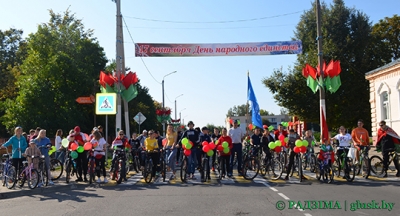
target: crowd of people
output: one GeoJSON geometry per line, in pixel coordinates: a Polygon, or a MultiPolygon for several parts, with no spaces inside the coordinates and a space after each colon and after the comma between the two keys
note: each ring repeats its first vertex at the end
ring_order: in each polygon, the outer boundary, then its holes
{"type": "MultiPolygon", "coordinates": [[[[239,176],[243,175],[242,170],[242,154],[244,140],[248,140],[248,144],[259,146],[264,153],[266,158],[270,158],[274,155],[268,147],[269,143],[278,140],[278,137],[283,136],[288,138],[287,144],[282,151],[288,151],[289,159],[287,166],[287,174],[285,178],[287,181],[296,154],[294,150],[296,141],[302,139],[309,143],[308,148],[313,148],[312,142],[316,142],[311,131],[306,131],[302,137],[293,129],[286,130],[280,123],[275,131],[267,128],[255,128],[251,135],[244,132],[239,126],[239,121],[235,120],[229,131],[224,127],[221,132],[215,127],[212,134],[207,127],[199,128],[194,128],[194,123],[189,121],[187,130],[182,132],[180,127],[176,131],[172,124],[168,125],[165,138],[157,131],[151,130],[144,130],[139,136],[134,132],[129,140],[123,130],[118,131],[118,135],[112,143],[111,149],[127,149],[133,154],[138,153],[140,157],[140,170],[144,169],[146,157],[151,157],[154,162],[153,167],[153,175],[157,177],[160,173],[159,163],[162,150],[166,152],[167,169],[172,172],[171,180],[176,178],[176,167],[182,160],[182,140],[186,139],[193,144],[188,159],[188,179],[196,179],[194,173],[201,164],[201,157],[209,157],[209,161],[223,160],[225,165],[222,169],[222,178],[231,178],[233,174],[235,156],[237,160],[237,170],[239,176]],[[203,141],[209,143],[214,142],[216,146],[211,157],[201,150],[203,141]],[[227,142],[229,151],[219,151],[218,145],[227,142]]],[[[30,130],[28,134],[24,133],[22,127],[16,127],[13,135],[1,148],[12,146],[12,163],[16,170],[21,171],[22,161],[27,157],[29,163],[34,163],[34,167],[37,167],[37,162],[29,157],[33,156],[44,155],[46,168],[49,169],[50,163],[49,147],[51,147],[51,141],[46,135],[46,130],[39,128],[30,130]]],[[[80,127],[76,127],[69,131],[67,138],[69,143],[66,149],[62,144],[63,130],[57,130],[55,138],[55,157],[64,163],[67,150],[74,144],[81,146],[88,142],[93,143],[96,166],[101,169],[96,169],[97,182],[101,182],[100,177],[103,176],[103,182],[108,183],[105,167],[107,142],[103,137],[102,126],[94,127],[89,136],[82,133],[80,127]]],[[[324,160],[323,156],[327,152],[331,154],[330,164],[334,162],[332,140],[338,140],[337,153],[340,157],[343,151],[347,152],[352,142],[356,150],[356,161],[359,161],[359,152],[364,149],[369,150],[369,133],[363,126],[363,121],[359,120],[356,128],[352,130],[351,134],[347,133],[345,127],[341,126],[337,135],[322,142],[321,145],[324,150],[324,154],[319,154],[319,160],[324,160]]],[[[387,126],[385,121],[381,121],[376,145],[382,152],[384,164],[384,173],[383,177],[387,177],[389,154],[394,149],[396,144],[400,144],[400,138],[391,128],[387,126]]],[[[77,181],[87,182],[88,162],[88,151],[83,151],[75,158],[77,181]]],[[[210,171],[215,172],[214,162],[210,164],[211,169],[207,170],[207,178],[210,179],[210,171]]],[[[400,177],[400,167],[396,159],[395,164],[397,171],[396,177],[400,177]]],[[[112,164],[114,163],[117,155],[113,154],[112,164]]],[[[125,172],[121,172],[122,178],[126,180],[125,172]]],[[[113,164],[109,171],[113,172],[113,164]]],[[[49,185],[55,184],[50,180],[49,185]]],[[[254,155],[259,152],[253,151],[254,155]]],[[[301,178],[307,179],[302,175],[301,178]]]]}

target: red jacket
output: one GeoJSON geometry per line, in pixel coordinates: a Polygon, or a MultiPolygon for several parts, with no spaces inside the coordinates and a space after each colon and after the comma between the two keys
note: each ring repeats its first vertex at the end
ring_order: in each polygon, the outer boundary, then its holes
{"type": "Polygon", "coordinates": [[[231,137],[227,136],[223,137],[225,136],[221,136],[218,140],[218,145],[215,147],[219,148],[217,147],[223,144],[222,143],[226,141],[227,143],[228,141],[230,151],[227,153],[222,152],[224,151],[219,151],[220,156],[230,156],[231,154],[231,150],[233,147],[233,145],[231,137]]]}
{"type": "MultiPolygon", "coordinates": [[[[275,130],[274,132],[275,140],[279,140],[279,136],[281,133],[279,130],[275,130]]],[[[283,130],[282,133],[284,135],[285,138],[286,136],[287,138],[288,134],[287,130],[283,130]]]]}
{"type": "Polygon", "coordinates": [[[75,141],[77,141],[79,145],[79,146],[83,146],[84,144],[84,140],[83,136],[81,132],[77,132],[76,134],[75,132],[75,141]]]}
{"type": "Polygon", "coordinates": [[[119,137],[118,137],[113,141],[112,146],[119,145],[120,145],[122,144],[122,148],[131,148],[130,143],[129,145],[129,140],[125,137],[122,138],[122,139],[119,137]]]}
{"type": "Polygon", "coordinates": [[[326,153],[330,153],[331,160],[331,164],[333,164],[335,160],[334,153],[333,151],[325,152],[321,149],[319,155],[318,154],[318,159],[322,161],[323,159],[324,161],[324,154],[326,153]]]}

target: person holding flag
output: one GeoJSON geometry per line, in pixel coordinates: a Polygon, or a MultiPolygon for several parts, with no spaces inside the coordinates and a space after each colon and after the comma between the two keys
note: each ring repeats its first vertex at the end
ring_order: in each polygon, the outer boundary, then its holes
{"type": "MultiPolygon", "coordinates": [[[[383,163],[384,168],[384,172],[382,176],[380,176],[384,178],[387,177],[387,172],[389,165],[389,153],[395,149],[395,144],[398,145],[400,144],[400,138],[395,131],[391,128],[387,126],[385,121],[381,121],[379,124],[380,128],[378,130],[378,138],[376,144],[377,149],[381,149],[382,151],[383,163]]],[[[398,160],[393,160],[394,162],[395,167],[397,171],[396,177],[400,177],[400,168],[398,160]]]]}

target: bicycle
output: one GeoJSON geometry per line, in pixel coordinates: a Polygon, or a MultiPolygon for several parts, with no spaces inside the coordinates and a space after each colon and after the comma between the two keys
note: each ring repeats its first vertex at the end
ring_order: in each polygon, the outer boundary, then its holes
{"type": "MultiPolygon", "coordinates": [[[[91,151],[89,151],[88,160],[88,168],[89,180],[89,184],[93,184],[91,183],[95,182],[95,175],[96,175],[95,171],[97,167],[96,168],[94,153],[95,149],[94,151],[93,147],[91,151]]],[[[97,151],[100,152],[102,151],[97,151]]]]}
{"type": "Polygon", "coordinates": [[[369,177],[370,171],[369,158],[368,156],[369,146],[365,146],[361,151],[360,153],[359,162],[358,164],[355,164],[355,167],[356,175],[359,175],[361,171],[361,169],[364,173],[363,177],[366,179],[369,177]]]}
{"type": "Polygon", "coordinates": [[[12,189],[15,186],[17,177],[16,170],[14,166],[12,164],[11,155],[8,150],[8,148],[6,148],[6,150],[7,154],[3,154],[2,157],[7,159],[2,163],[3,167],[2,178],[1,178],[3,182],[3,188],[5,185],[8,189],[12,189]]]}
{"type": "Polygon", "coordinates": [[[334,172],[336,176],[340,176],[341,171],[343,170],[344,174],[344,178],[349,182],[351,182],[354,180],[356,172],[353,162],[352,158],[350,158],[347,156],[349,147],[338,147],[340,148],[344,151],[343,152],[340,156],[336,154],[335,155],[335,165],[332,166],[334,172]]]}
{"type": "Polygon", "coordinates": [[[316,170],[316,178],[321,181],[321,176],[323,180],[328,182],[328,184],[332,183],[334,178],[334,173],[332,170],[331,163],[330,165],[331,152],[325,152],[323,156],[324,158],[324,160],[320,161],[318,161],[318,167],[316,170]]]}
{"type": "Polygon", "coordinates": [[[290,175],[291,178],[296,171],[297,171],[300,181],[301,182],[303,181],[303,177],[302,160],[301,153],[299,152],[300,153],[296,153],[294,160],[294,161],[290,175]]]}
{"type": "MultiPolygon", "coordinates": [[[[48,186],[49,179],[48,178],[48,168],[45,163],[45,156],[43,155],[41,155],[39,159],[39,168],[38,166],[39,178],[41,179],[39,179],[44,186],[48,186]]],[[[43,149],[47,149],[52,145],[49,145],[45,146],[38,146],[39,150],[43,149]]]]}
{"type": "Polygon", "coordinates": [[[149,153],[155,153],[158,151],[144,151],[143,154],[145,154],[145,164],[143,172],[143,175],[146,183],[150,183],[152,181],[153,175],[153,161],[151,157],[150,158],[149,153]]]}
{"type": "MultiPolygon", "coordinates": [[[[372,171],[372,174],[378,177],[385,173],[383,160],[380,156],[376,155],[375,155],[370,158],[370,163],[369,161],[370,167],[370,174],[372,171]]],[[[399,162],[400,155],[399,151],[400,149],[398,148],[392,148],[386,150],[389,151],[389,156],[388,169],[392,170],[390,171],[394,171],[397,169],[391,169],[389,165],[393,162],[394,164],[397,159],[397,162],[399,162]]],[[[379,152],[381,151],[376,150],[379,152]]],[[[395,145],[396,147],[398,146],[396,145],[395,145]]]]}
{"type": "Polygon", "coordinates": [[[160,156],[160,163],[161,175],[163,179],[163,182],[165,182],[167,169],[166,166],[167,162],[166,164],[166,150],[162,150],[160,156]]]}
{"type": "Polygon", "coordinates": [[[139,173],[140,167],[140,160],[139,151],[140,153],[139,149],[132,149],[131,156],[132,154],[132,166],[133,170],[137,173],[139,173]]]}
{"type": "Polygon", "coordinates": [[[317,161],[316,157],[314,153],[314,149],[309,147],[306,153],[302,155],[302,160],[303,170],[306,170],[309,165],[310,169],[310,172],[315,172],[316,166],[316,161],[317,161]]]}
{"type": "Polygon", "coordinates": [[[276,158],[273,150],[269,150],[271,151],[271,157],[269,158],[264,158],[264,165],[262,165],[262,167],[260,171],[262,176],[269,175],[271,171],[272,175],[271,179],[273,180],[276,180],[280,178],[282,176],[283,172],[283,166],[281,162],[279,160],[278,155],[276,158]]]}
{"type": "Polygon", "coordinates": [[[206,153],[203,153],[203,155],[201,161],[202,162],[200,172],[201,176],[201,180],[202,182],[206,182],[207,179],[210,178],[210,171],[209,160],[209,156],[206,155],[206,153]]]}
{"type": "Polygon", "coordinates": [[[182,158],[180,171],[181,179],[182,182],[186,182],[187,181],[188,169],[189,169],[188,158],[184,153],[182,158]]]}
{"type": "Polygon", "coordinates": [[[287,166],[288,161],[287,156],[286,148],[284,146],[283,148],[282,146],[281,151],[278,156],[278,160],[279,160],[283,167],[283,172],[286,172],[287,166]]]}
{"type": "MultiPolygon", "coordinates": [[[[23,170],[19,176],[20,180],[20,182],[19,186],[22,188],[26,180],[28,184],[28,186],[31,190],[32,189],[36,188],[39,182],[39,174],[37,170],[33,168],[33,162],[29,165],[28,166],[28,161],[22,161],[24,169],[23,170]]],[[[39,158],[40,157],[30,156],[26,156],[32,158],[32,160],[39,158]]]]}
{"type": "Polygon", "coordinates": [[[71,151],[67,150],[66,153],[66,159],[64,163],[65,165],[64,164],[66,175],[66,183],[69,183],[70,181],[71,176],[73,176],[76,172],[76,164],[74,160],[70,155],[71,153],[71,151]]]}
{"type": "Polygon", "coordinates": [[[114,180],[115,178],[117,183],[118,184],[122,183],[123,175],[122,173],[126,170],[124,170],[125,168],[125,150],[120,148],[115,148],[114,153],[115,155],[114,164],[112,164],[113,169],[111,173],[110,171],[110,178],[114,180]]]}
{"type": "Polygon", "coordinates": [[[249,153],[243,163],[242,174],[243,172],[243,177],[247,180],[252,180],[258,175],[260,168],[260,163],[256,156],[253,155],[253,152],[257,149],[259,149],[259,145],[256,145],[252,147],[249,153]]]}

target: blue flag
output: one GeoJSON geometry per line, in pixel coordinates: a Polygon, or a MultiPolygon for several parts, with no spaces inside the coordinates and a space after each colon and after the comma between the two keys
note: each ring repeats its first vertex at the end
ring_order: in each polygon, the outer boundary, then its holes
{"type": "Polygon", "coordinates": [[[258,103],[253,90],[250,79],[248,76],[248,100],[251,101],[252,113],[252,124],[260,128],[263,128],[262,121],[260,114],[260,111],[258,103]]]}

